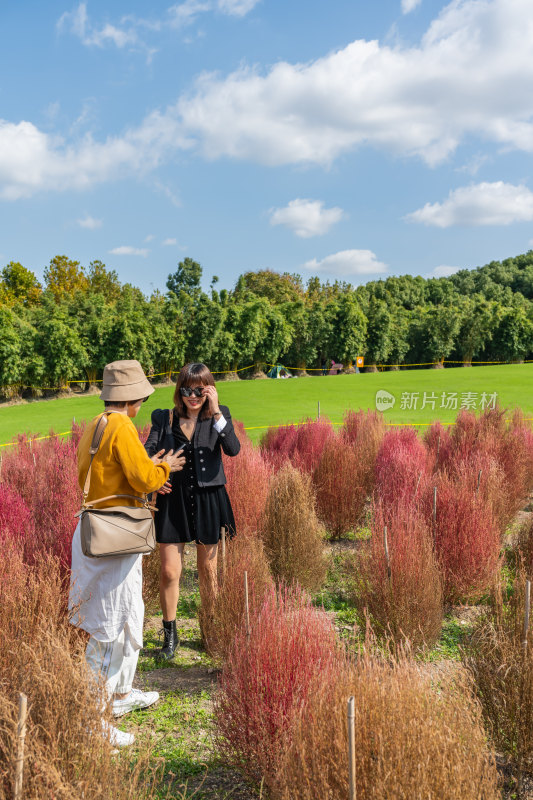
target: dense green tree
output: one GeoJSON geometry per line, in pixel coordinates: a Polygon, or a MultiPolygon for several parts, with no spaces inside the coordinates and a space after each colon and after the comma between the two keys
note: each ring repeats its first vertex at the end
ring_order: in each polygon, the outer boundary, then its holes
{"type": "Polygon", "coordinates": [[[385,362],[389,359],[393,346],[393,317],[388,308],[384,300],[372,298],[366,311],[368,321],[365,350],[365,364],[369,365],[374,365],[385,362]]]}
{"type": "Polygon", "coordinates": [[[0,274],[0,296],[4,295],[4,301],[10,304],[19,303],[28,306],[32,306],[39,302],[42,292],[42,288],[34,273],[29,270],[18,262],[9,262],[2,270],[0,274]]]}
{"type": "Polygon", "coordinates": [[[44,269],[44,276],[46,288],[53,296],[57,302],[61,301],[64,297],[73,295],[79,291],[83,292],[87,290],[89,284],[85,271],[78,261],[70,260],[66,255],[58,255],[51,259],[49,266],[44,269]]]}
{"type": "Polygon", "coordinates": [[[202,268],[200,264],[187,256],[183,261],[179,262],[178,267],[175,273],[169,275],[166,284],[168,291],[173,293],[178,297],[183,293],[193,296],[197,294],[200,290],[200,285],[202,274],[202,268]]]}

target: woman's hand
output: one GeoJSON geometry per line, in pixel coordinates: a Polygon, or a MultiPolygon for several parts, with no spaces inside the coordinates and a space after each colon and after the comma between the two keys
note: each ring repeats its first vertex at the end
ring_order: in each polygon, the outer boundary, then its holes
{"type": "Polygon", "coordinates": [[[218,394],[215,386],[208,385],[204,387],[203,392],[203,396],[207,398],[208,402],[209,410],[212,415],[221,414],[219,407],[218,394]]]}
{"type": "Polygon", "coordinates": [[[168,480],[158,491],[157,489],[157,493],[163,495],[168,494],[172,492],[172,486],[171,484],[168,480]]]}
{"type": "Polygon", "coordinates": [[[170,466],[170,472],[173,473],[182,470],[186,462],[186,458],[182,455],[183,451],[181,448],[174,456],[172,449],[161,459],[170,466]]]}

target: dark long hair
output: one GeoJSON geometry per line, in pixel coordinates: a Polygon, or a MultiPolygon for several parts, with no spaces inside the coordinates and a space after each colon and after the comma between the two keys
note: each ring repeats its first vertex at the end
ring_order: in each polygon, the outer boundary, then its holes
{"type": "MultiPolygon", "coordinates": [[[[180,417],[188,418],[188,410],[180,393],[180,388],[189,386],[200,383],[205,386],[215,386],[214,378],[211,372],[205,364],[197,362],[187,364],[183,366],[178,376],[176,387],[174,394],[174,404],[180,417]]],[[[212,415],[209,409],[209,405],[206,398],[199,413],[199,419],[206,419],[211,417],[212,415]]]]}

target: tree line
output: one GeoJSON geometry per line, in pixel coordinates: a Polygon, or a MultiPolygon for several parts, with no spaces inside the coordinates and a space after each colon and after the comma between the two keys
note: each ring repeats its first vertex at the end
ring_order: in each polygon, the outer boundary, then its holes
{"type": "Polygon", "coordinates": [[[5,396],[21,393],[25,387],[63,387],[68,380],[98,381],[105,364],[116,359],[137,358],[148,373],[169,373],[190,360],[205,361],[214,372],[231,372],[246,366],[280,362],[300,370],[319,368],[325,359],[333,358],[349,367],[362,354],[366,365],[383,364],[398,365],[444,361],[514,361],[533,357],[533,250],[525,254],[470,270],[464,269],[447,278],[391,277],[355,287],[346,282],[322,282],[314,276],[305,283],[299,275],[262,270],[241,275],[232,290],[217,288],[218,278],[213,276],[208,293],[201,289],[202,265],[186,257],[166,281],[166,292],[154,291],[149,297],[130,283],[121,283],[116,272],[95,260],[86,267],[62,254],[53,258],[45,271],[42,285],[33,272],[17,262],[10,262],[0,272],[0,391],[5,396]]]}

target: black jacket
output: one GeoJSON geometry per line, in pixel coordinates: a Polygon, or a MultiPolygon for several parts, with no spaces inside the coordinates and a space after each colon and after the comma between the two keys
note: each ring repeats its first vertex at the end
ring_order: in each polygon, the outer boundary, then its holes
{"type": "MultiPolygon", "coordinates": [[[[220,410],[226,421],[226,425],[220,435],[214,427],[214,418],[198,419],[192,440],[193,448],[193,454],[198,484],[201,487],[223,486],[226,482],[221,455],[221,449],[227,456],[236,456],[240,450],[240,443],[235,433],[229,410],[226,406],[220,406],[220,410]]],[[[167,451],[176,449],[170,422],[169,410],[157,409],[152,413],[151,420],[152,426],[145,445],[148,455],[151,456],[163,449],[167,451]]]]}

